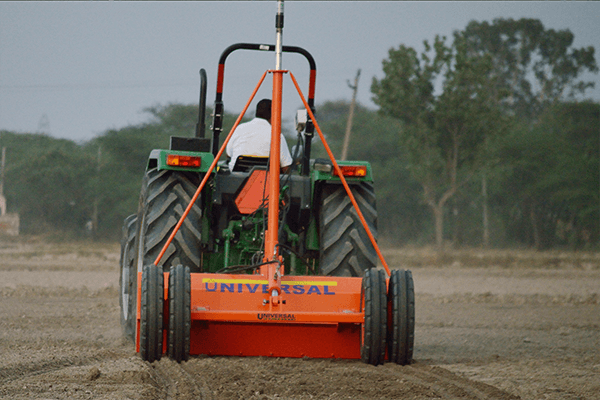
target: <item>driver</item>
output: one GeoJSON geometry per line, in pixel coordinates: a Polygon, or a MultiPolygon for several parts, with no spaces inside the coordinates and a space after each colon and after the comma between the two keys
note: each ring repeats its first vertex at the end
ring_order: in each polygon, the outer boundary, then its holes
{"type": "MultiPolygon", "coordinates": [[[[270,152],[271,128],[271,99],[263,99],[257,103],[255,118],[248,122],[239,125],[227,145],[226,152],[230,158],[229,167],[232,172],[238,157],[242,155],[268,157],[270,152]]],[[[281,134],[280,159],[281,172],[286,173],[289,169],[293,161],[283,134],[281,134]]]]}

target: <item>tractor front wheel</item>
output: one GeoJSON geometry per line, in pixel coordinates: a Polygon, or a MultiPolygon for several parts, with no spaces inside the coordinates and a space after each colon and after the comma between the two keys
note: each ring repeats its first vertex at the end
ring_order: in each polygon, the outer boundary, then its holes
{"type": "Polygon", "coordinates": [[[189,268],[180,264],[171,267],[169,277],[169,326],[167,338],[168,344],[167,349],[169,357],[179,363],[183,361],[187,361],[189,357],[190,347],[191,311],[191,277],[189,268]]]}
{"type": "Polygon", "coordinates": [[[412,360],[414,341],[415,315],[415,308],[414,285],[411,271],[406,270],[392,270],[389,283],[388,299],[391,312],[390,328],[388,332],[388,353],[390,361],[402,365],[410,364],[412,360]]]}
{"type": "Polygon", "coordinates": [[[364,314],[364,322],[361,327],[361,358],[363,362],[373,365],[383,364],[385,357],[387,328],[387,307],[385,271],[372,268],[366,271],[362,279],[361,302],[361,309],[364,314]]]}
{"type": "Polygon", "coordinates": [[[146,361],[151,362],[160,360],[162,354],[163,340],[163,316],[164,294],[164,277],[162,269],[153,264],[144,266],[142,274],[141,291],[141,302],[140,343],[139,345],[141,358],[146,361]]]}

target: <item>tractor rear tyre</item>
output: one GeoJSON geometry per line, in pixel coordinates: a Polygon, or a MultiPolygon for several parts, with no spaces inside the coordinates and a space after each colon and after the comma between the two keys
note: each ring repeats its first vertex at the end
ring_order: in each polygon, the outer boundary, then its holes
{"type": "Polygon", "coordinates": [[[120,319],[122,331],[125,338],[134,341],[136,317],[135,313],[136,311],[137,279],[136,269],[133,265],[134,259],[134,251],[137,216],[132,214],[124,220],[121,243],[120,268],[120,283],[119,301],[121,313],[120,314],[120,319]]]}
{"type": "Polygon", "coordinates": [[[189,268],[180,264],[171,267],[169,277],[169,286],[168,290],[169,300],[169,327],[167,337],[168,346],[167,347],[168,356],[175,361],[179,363],[183,361],[187,361],[189,357],[190,347],[191,311],[191,277],[189,268]]]}
{"type": "Polygon", "coordinates": [[[160,360],[162,354],[163,342],[163,322],[164,290],[164,277],[162,269],[152,264],[143,267],[141,287],[141,307],[140,336],[140,354],[142,359],[149,362],[160,360]]]}
{"type": "MultiPolygon", "coordinates": [[[[321,274],[331,276],[363,276],[364,271],[377,266],[377,255],[352,203],[343,186],[339,185],[329,185],[324,187],[321,196],[319,216],[320,240],[320,255],[319,266],[321,274]]],[[[367,181],[359,184],[349,186],[374,237],[377,238],[377,216],[375,196],[373,185],[367,181]]]]}
{"type": "MultiPolygon", "coordinates": [[[[191,200],[199,184],[199,175],[195,173],[164,170],[159,171],[154,168],[147,171],[143,180],[138,211],[138,228],[136,250],[136,265],[139,272],[144,265],[153,264],[191,200]]],[[[200,221],[201,215],[200,200],[199,198],[192,208],[161,260],[164,272],[168,272],[171,266],[180,264],[188,266],[192,272],[200,272],[200,264],[201,230],[200,221]]]]}
{"type": "Polygon", "coordinates": [[[388,332],[388,353],[390,361],[402,365],[410,364],[412,360],[414,343],[415,313],[415,308],[414,285],[411,271],[406,270],[392,270],[389,283],[388,299],[391,312],[390,328],[388,332]]]}
{"type": "Polygon", "coordinates": [[[361,302],[361,308],[364,315],[364,322],[361,327],[361,358],[363,362],[376,366],[384,363],[386,347],[387,323],[387,303],[385,271],[372,268],[366,271],[362,279],[361,302]]]}

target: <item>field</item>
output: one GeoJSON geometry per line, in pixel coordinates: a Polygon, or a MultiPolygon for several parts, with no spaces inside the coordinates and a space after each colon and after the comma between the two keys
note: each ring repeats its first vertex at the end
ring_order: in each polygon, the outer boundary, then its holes
{"type": "Polygon", "coordinates": [[[449,252],[442,260],[426,249],[386,249],[385,254],[391,266],[412,269],[416,293],[416,336],[414,364],[402,367],[391,363],[375,367],[357,361],[339,360],[218,357],[193,357],[186,363],[179,365],[165,358],[154,364],[142,363],[132,344],[121,339],[118,298],[118,244],[51,244],[35,238],[25,238],[18,240],[0,239],[0,326],[0,399],[390,399],[598,399],[600,395],[600,253],[465,250],[449,252]]]}

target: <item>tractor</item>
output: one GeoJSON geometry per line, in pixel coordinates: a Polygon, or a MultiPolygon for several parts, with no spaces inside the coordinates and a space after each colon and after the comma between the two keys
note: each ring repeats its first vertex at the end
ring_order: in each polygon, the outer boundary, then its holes
{"type": "Polygon", "coordinates": [[[152,362],[160,359],[163,353],[179,362],[187,360],[190,354],[330,358],[357,358],[374,365],[382,364],[385,359],[401,364],[411,363],[414,342],[414,285],[410,271],[389,269],[376,243],[377,213],[371,165],[365,161],[336,162],[316,121],[314,99],[317,65],[309,52],[299,47],[282,45],[283,4],[280,0],[276,22],[277,41],[275,45],[240,43],[225,48],[219,60],[211,137],[205,136],[207,74],[200,69],[199,121],[194,137],[171,137],[169,148],[151,150],[143,178],[137,213],[125,218],[121,238],[120,286],[121,325],[125,336],[135,341],[136,349],[144,360],[152,362]],[[279,174],[279,157],[239,156],[232,171],[222,156],[226,144],[248,108],[267,74],[273,74],[273,97],[271,154],[279,154],[281,123],[281,90],[283,78],[289,72],[281,69],[281,53],[295,53],[305,56],[310,68],[308,94],[305,100],[294,76],[289,73],[305,107],[295,115],[298,143],[292,150],[294,162],[288,173],[279,174]],[[225,63],[228,56],[238,50],[276,53],[276,69],[265,72],[222,146],[220,146],[224,113],[223,90],[225,63]],[[315,126],[330,159],[311,159],[311,150],[315,126]]]}

